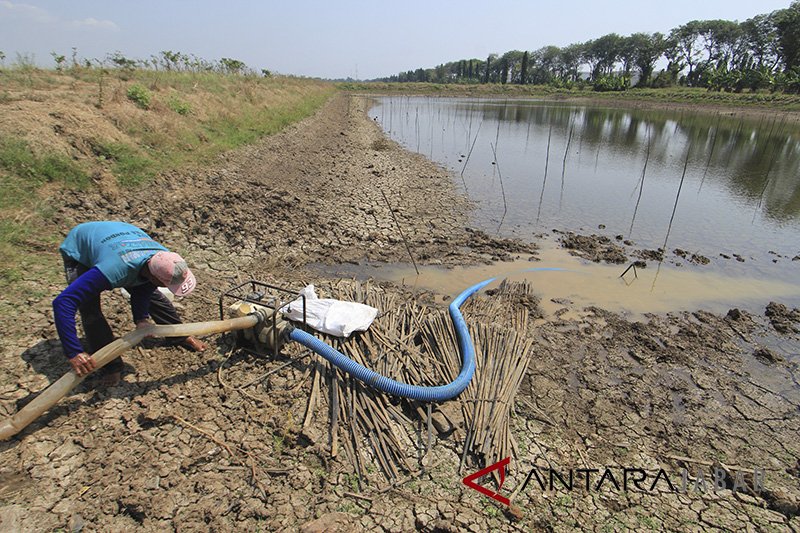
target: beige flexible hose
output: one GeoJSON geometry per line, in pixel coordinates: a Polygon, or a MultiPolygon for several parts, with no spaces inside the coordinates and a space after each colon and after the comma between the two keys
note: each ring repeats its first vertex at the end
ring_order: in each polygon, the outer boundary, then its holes
{"type": "MultiPolygon", "coordinates": [[[[119,356],[125,351],[135,346],[147,336],[166,337],[196,336],[251,328],[257,324],[259,318],[255,315],[225,320],[171,325],[153,325],[133,331],[109,344],[92,355],[97,369],[101,368],[119,356]]],[[[0,423],[0,440],[6,440],[17,434],[59,401],[86,378],[79,376],[71,370],[53,383],[33,400],[14,415],[0,423]]]]}

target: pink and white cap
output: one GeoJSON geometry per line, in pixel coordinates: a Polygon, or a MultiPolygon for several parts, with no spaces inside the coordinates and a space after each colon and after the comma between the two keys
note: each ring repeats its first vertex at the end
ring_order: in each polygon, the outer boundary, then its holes
{"type": "Polygon", "coordinates": [[[148,263],[148,268],[151,274],[170,290],[174,295],[182,297],[187,295],[196,287],[196,282],[195,277],[188,267],[186,262],[178,253],[163,251],[159,251],[151,257],[148,263]]]}

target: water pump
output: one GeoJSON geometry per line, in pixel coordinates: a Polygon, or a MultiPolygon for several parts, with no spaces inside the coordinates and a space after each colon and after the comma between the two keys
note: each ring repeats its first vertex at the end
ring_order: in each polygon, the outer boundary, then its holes
{"type": "MultiPolygon", "coordinates": [[[[280,349],[288,339],[290,331],[296,326],[283,319],[280,309],[296,298],[299,292],[253,280],[249,280],[222,293],[219,299],[220,320],[238,318],[254,314],[259,316],[258,324],[252,328],[236,331],[236,346],[258,355],[270,355],[277,357],[280,349]]],[[[306,297],[301,295],[303,314],[303,322],[295,324],[306,329],[306,297]]]]}

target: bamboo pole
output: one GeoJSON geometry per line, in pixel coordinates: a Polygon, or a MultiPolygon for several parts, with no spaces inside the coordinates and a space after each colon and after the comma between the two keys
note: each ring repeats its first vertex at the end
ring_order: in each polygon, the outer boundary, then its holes
{"type": "Polygon", "coordinates": [[[650,126],[648,123],[647,132],[648,138],[646,152],[646,156],[641,176],[639,182],[639,191],[628,235],[630,237],[631,235],[642,196],[646,172],[647,167],[650,155],[651,143],[650,126]]]}
{"type": "Polygon", "coordinates": [[[546,153],[544,174],[537,213],[536,222],[539,222],[547,178],[549,159],[551,141],[552,127],[552,123],[549,128],[547,146],[546,153]]]}
{"type": "Polygon", "coordinates": [[[467,186],[464,177],[464,173],[470,158],[472,152],[477,141],[483,121],[481,120],[478,127],[477,131],[469,151],[467,155],[463,166],[460,175],[461,179],[466,191],[467,191],[467,186]]]}
{"type": "MultiPolygon", "coordinates": [[[[489,143],[493,153],[495,166],[497,169],[498,174],[501,188],[501,192],[503,201],[504,209],[502,218],[504,219],[507,213],[507,203],[506,198],[502,176],[497,158],[496,149],[495,144],[489,143]]],[[[502,225],[502,219],[501,222],[502,225]]]]}
{"type": "Polygon", "coordinates": [[[573,116],[571,122],[564,156],[562,165],[561,182],[561,186],[559,204],[559,208],[561,207],[563,200],[563,196],[565,184],[565,169],[574,128],[575,117],[573,116]]]}
{"type": "Polygon", "coordinates": [[[663,251],[661,262],[666,255],[667,251],[667,244],[676,212],[682,188],[687,170],[691,149],[691,142],[687,146],[687,151],[682,174],[677,191],[674,204],[663,246],[662,245],[663,251]]]}
{"type": "Polygon", "coordinates": [[[383,190],[381,188],[381,193],[386,203],[392,217],[396,225],[404,243],[410,258],[418,276],[420,273],[416,261],[412,253],[407,239],[398,221],[396,216],[393,211],[390,203],[383,190]]]}
{"type": "Polygon", "coordinates": [[[698,196],[702,189],[713,155],[716,144],[718,134],[720,118],[720,114],[717,112],[717,120],[712,141],[712,145],[707,160],[702,178],[700,184],[698,188],[698,196]]]}

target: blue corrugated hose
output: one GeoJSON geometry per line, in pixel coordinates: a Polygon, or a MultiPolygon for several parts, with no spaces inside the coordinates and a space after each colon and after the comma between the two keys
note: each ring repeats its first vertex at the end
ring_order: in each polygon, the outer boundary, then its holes
{"type": "Polygon", "coordinates": [[[481,282],[467,289],[454,299],[449,306],[449,313],[453,322],[460,351],[462,355],[462,368],[458,376],[449,384],[429,387],[405,384],[383,376],[350,359],[343,354],[307,332],[296,328],[291,330],[289,338],[309,348],[342,370],[371,387],[391,395],[426,402],[441,402],[457,397],[468,385],[475,371],[475,356],[474,347],[465,321],[460,311],[460,306],[471,296],[496,279],[492,278],[481,282]]]}

